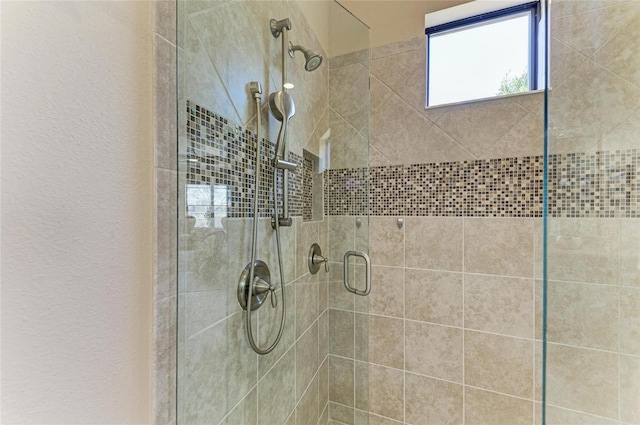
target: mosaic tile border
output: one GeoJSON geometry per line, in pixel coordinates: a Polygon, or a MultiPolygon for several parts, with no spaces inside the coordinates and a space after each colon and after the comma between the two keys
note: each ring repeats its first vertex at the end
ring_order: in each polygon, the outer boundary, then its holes
{"type": "MultiPolygon", "coordinates": [[[[371,201],[368,213],[372,215],[387,216],[529,217],[543,217],[543,156],[524,157],[441,163],[372,167],[366,176],[363,169],[326,170],[324,174],[325,213],[329,215],[367,215],[367,194],[371,201]]],[[[640,160],[636,149],[622,151],[550,155],[549,160],[549,215],[553,217],[592,217],[597,218],[616,217],[635,218],[640,217],[638,198],[640,194],[640,160]]]]}
{"type": "MultiPolygon", "coordinates": [[[[441,163],[421,164],[326,170],[323,174],[324,210],[325,215],[432,216],[484,217],[543,217],[543,156],[522,157],[441,163]]],[[[562,154],[549,155],[549,215],[553,217],[639,218],[640,173],[638,149],[620,151],[562,154]]],[[[252,217],[253,182],[256,138],[255,133],[189,101],[187,105],[187,143],[186,162],[187,184],[221,185],[228,188],[227,217],[252,217]]],[[[290,159],[298,164],[298,170],[289,174],[290,215],[310,219],[312,215],[312,163],[291,152],[290,159]]],[[[263,150],[259,215],[268,218],[272,213],[272,185],[273,171],[269,162],[274,150],[274,144],[262,138],[263,150]]],[[[281,205],[282,192],[277,198],[281,205]]]]}
{"type": "MultiPolygon", "coordinates": [[[[256,135],[251,131],[231,122],[227,119],[187,100],[187,135],[188,139],[186,157],[186,184],[216,186],[227,188],[228,194],[225,204],[227,216],[236,218],[251,217],[255,190],[254,180],[256,159],[255,155],[256,135]]],[[[272,215],[272,190],[273,168],[268,164],[275,149],[274,144],[263,138],[261,142],[262,146],[261,186],[259,196],[259,217],[268,217],[272,215]]],[[[297,171],[289,173],[289,198],[290,212],[292,216],[301,216],[303,203],[303,158],[290,151],[290,160],[298,164],[297,171]]],[[[280,189],[278,200],[282,206],[282,194],[280,189]]],[[[281,187],[281,173],[278,178],[278,187],[281,187]]]]}

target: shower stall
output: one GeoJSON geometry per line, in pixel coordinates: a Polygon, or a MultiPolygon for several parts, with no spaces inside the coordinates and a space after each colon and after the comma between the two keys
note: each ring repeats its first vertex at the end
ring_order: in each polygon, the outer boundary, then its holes
{"type": "Polygon", "coordinates": [[[159,329],[175,341],[175,362],[166,367],[175,378],[161,407],[166,424],[350,425],[413,424],[599,424],[640,425],[640,159],[640,1],[545,0],[548,69],[544,91],[444,107],[424,108],[425,37],[371,47],[369,27],[335,1],[176,1],[177,111],[177,290],[175,330],[159,329]]]}
{"type": "Polygon", "coordinates": [[[178,424],[288,423],[309,424],[326,423],[329,417],[366,417],[366,386],[356,387],[355,382],[366,382],[368,283],[368,201],[369,29],[336,3],[327,4],[326,23],[349,33],[314,32],[298,2],[266,1],[233,2],[178,2],[178,202],[178,297],[176,414],[178,424]],[[332,73],[345,65],[338,60],[348,61],[356,71],[351,85],[332,86],[332,73]],[[330,384],[342,392],[329,400],[330,384]],[[350,185],[341,191],[327,189],[329,185],[339,186],[350,185]]]}

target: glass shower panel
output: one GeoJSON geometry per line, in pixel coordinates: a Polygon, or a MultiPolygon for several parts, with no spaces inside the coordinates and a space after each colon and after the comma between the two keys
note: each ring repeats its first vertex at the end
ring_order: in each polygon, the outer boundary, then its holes
{"type": "MultiPolygon", "coordinates": [[[[347,293],[341,277],[343,256],[349,249],[368,253],[368,91],[369,29],[342,8],[327,1],[326,20],[319,22],[303,1],[241,1],[227,2],[211,1],[178,1],[177,35],[178,39],[178,213],[177,394],[177,424],[324,424],[333,419],[353,423],[355,417],[367,417],[367,325],[368,298],[347,293]],[[257,110],[248,83],[261,83],[261,158],[256,259],[264,262],[270,273],[266,280],[273,284],[262,306],[252,312],[252,331],[258,348],[270,346],[278,334],[283,305],[287,309],[281,340],[270,354],[258,355],[248,343],[244,311],[238,300],[238,281],[243,270],[250,264],[253,237],[257,134],[257,110]],[[294,87],[287,90],[295,106],[287,131],[289,161],[298,167],[288,172],[288,201],[292,224],[280,226],[283,280],[281,281],[276,233],[271,225],[274,206],[272,161],[282,122],[275,117],[269,104],[269,95],[282,90],[283,82],[294,87]],[[287,70],[283,80],[282,40],[271,33],[270,19],[289,19],[288,41],[325,57],[320,67],[310,72],[305,69],[305,58],[300,48],[292,57],[286,52],[287,70]],[[313,243],[318,243],[329,262],[313,275],[309,269],[309,253],[313,243]],[[331,352],[343,343],[350,344],[349,364],[337,375],[331,352]],[[342,329],[331,314],[337,303],[351,307],[339,310],[350,318],[351,329],[342,329]],[[347,389],[341,386],[344,370],[351,371],[350,400],[337,397],[347,389]],[[357,80],[353,85],[343,67],[357,65],[357,80]],[[341,25],[342,37],[331,33],[338,18],[341,25]],[[350,47],[339,48],[348,34],[354,39],[350,47]]],[[[354,262],[349,267],[351,284],[364,288],[366,266],[354,262]]],[[[281,216],[285,196],[280,188],[275,198],[281,216]]],[[[278,186],[284,181],[279,171],[278,186]]]]}
{"type": "Polygon", "coordinates": [[[332,3],[329,12],[329,36],[331,55],[329,62],[329,104],[327,115],[330,125],[330,135],[326,142],[325,203],[326,223],[328,227],[330,260],[328,309],[329,321],[329,418],[337,423],[368,423],[368,319],[369,297],[353,294],[346,289],[345,278],[352,287],[364,291],[366,287],[366,266],[360,256],[350,256],[346,261],[346,274],[344,256],[348,251],[368,253],[369,241],[369,138],[369,28],[337,3],[332,3]]]}
{"type": "Polygon", "coordinates": [[[546,371],[544,382],[547,424],[573,423],[625,424],[640,423],[640,212],[638,200],[640,132],[640,1],[607,2],[586,0],[565,0],[551,2],[550,37],[550,89],[547,94],[548,170],[547,190],[548,198],[545,257],[546,265],[546,371]]]}

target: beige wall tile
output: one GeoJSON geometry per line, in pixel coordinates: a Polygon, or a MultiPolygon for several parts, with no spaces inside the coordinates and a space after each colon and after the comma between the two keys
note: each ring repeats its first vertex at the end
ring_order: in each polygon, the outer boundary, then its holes
{"type": "Polygon", "coordinates": [[[514,123],[513,127],[492,146],[484,151],[479,157],[489,159],[493,158],[516,157],[531,156],[542,155],[544,146],[543,140],[544,124],[543,120],[534,113],[529,113],[520,120],[514,123]]]}
{"type": "Polygon", "coordinates": [[[381,217],[373,216],[369,218],[369,233],[370,253],[372,264],[376,265],[395,266],[404,267],[404,242],[405,240],[404,229],[398,229],[397,222],[398,217],[381,217]]]}
{"type": "MultiPolygon", "coordinates": [[[[636,17],[630,22],[601,48],[594,55],[595,60],[619,76],[640,87],[640,62],[637,57],[640,57],[640,28],[640,15],[636,15],[636,17]]],[[[634,9],[634,5],[624,5],[628,9],[634,9]]],[[[618,25],[615,29],[621,29],[618,25]]]]}
{"type": "Polygon", "coordinates": [[[355,407],[358,409],[367,411],[369,408],[369,363],[357,361],[355,364],[355,407]]]}
{"type": "Polygon", "coordinates": [[[534,283],[533,279],[524,279],[493,276],[466,274],[464,288],[464,300],[465,304],[464,317],[465,328],[528,338],[532,338],[534,330],[534,283]]]}
{"type": "Polygon", "coordinates": [[[620,313],[619,324],[620,352],[629,354],[640,355],[640,288],[636,288],[620,287],[620,313]]]}
{"type": "Polygon", "coordinates": [[[618,287],[612,286],[548,281],[548,341],[558,343],[612,351],[618,351],[618,287]]]}
{"type": "Polygon", "coordinates": [[[343,357],[354,358],[354,313],[340,310],[329,309],[329,353],[343,357]]]}
{"type": "Polygon", "coordinates": [[[463,386],[408,373],[405,376],[406,416],[406,423],[413,424],[428,425],[463,424],[463,386]]]}
{"type": "Polygon", "coordinates": [[[360,410],[355,410],[355,425],[368,425],[369,421],[369,416],[368,412],[360,410]]]}
{"type": "Polygon", "coordinates": [[[535,339],[542,340],[543,336],[543,296],[544,288],[543,281],[535,279],[535,339]]]}
{"type": "Polygon", "coordinates": [[[321,365],[318,372],[319,382],[318,384],[319,388],[319,408],[320,416],[322,416],[323,411],[328,408],[329,396],[329,361],[328,356],[321,365]]]}
{"type": "Polygon", "coordinates": [[[355,408],[349,407],[334,403],[330,403],[329,416],[331,419],[329,423],[333,425],[341,425],[343,424],[350,425],[354,424],[355,416],[355,408]]]}
{"type": "Polygon", "coordinates": [[[368,97],[369,85],[369,70],[359,63],[329,70],[329,103],[334,110],[351,124],[355,128],[360,130],[366,122],[369,111],[368,97]]]}
{"type": "Polygon", "coordinates": [[[380,416],[374,414],[370,414],[369,417],[369,424],[372,425],[394,425],[403,424],[403,422],[396,421],[391,419],[380,416]]]}
{"type": "MultiPolygon", "coordinates": [[[[621,219],[621,233],[619,249],[620,273],[620,284],[640,287],[640,222],[636,219],[621,219]]],[[[636,131],[630,131],[627,135],[636,134],[640,134],[636,131]]],[[[640,113],[635,118],[639,117],[640,113]]]]}
{"type": "Polygon", "coordinates": [[[369,314],[355,313],[355,341],[354,354],[356,360],[367,361],[369,360],[370,341],[369,334],[369,314]]]}
{"type": "Polygon", "coordinates": [[[400,369],[404,367],[404,321],[400,319],[371,315],[369,318],[369,360],[373,363],[400,369]]]}
{"type": "Polygon", "coordinates": [[[591,9],[583,7],[579,7],[574,14],[570,14],[558,17],[551,21],[551,35],[563,40],[577,50],[588,56],[592,56],[617,30],[625,26],[639,10],[637,2],[629,2],[625,4],[614,4],[609,7],[602,7],[591,9]],[[598,27],[598,31],[584,31],[585,28],[593,28],[598,27]]]}
{"type": "Polygon", "coordinates": [[[477,389],[465,387],[465,424],[470,425],[529,425],[533,423],[533,402],[477,389]]]}
{"type": "Polygon", "coordinates": [[[241,403],[237,405],[221,423],[220,425],[233,425],[237,424],[254,425],[258,425],[257,408],[257,391],[254,389],[247,395],[241,403]]]}
{"type": "Polygon", "coordinates": [[[404,315],[404,268],[396,267],[392,267],[372,266],[371,284],[372,288],[369,298],[369,313],[402,318],[404,315]]]}
{"type": "Polygon", "coordinates": [[[510,129],[527,115],[527,111],[509,98],[504,98],[476,103],[459,105],[450,109],[435,122],[439,127],[477,158],[483,157],[484,153],[497,143],[499,139],[506,135],[510,129]],[[502,117],[497,121],[495,117],[502,117]]]}
{"type": "Polygon", "coordinates": [[[533,257],[533,223],[531,219],[502,218],[466,218],[464,225],[464,267],[465,272],[524,277],[533,277],[534,262],[533,257]]]}
{"type": "MultiPolygon", "coordinates": [[[[296,366],[296,392],[297,396],[296,400],[298,401],[318,370],[318,326],[315,322],[298,340],[295,346],[296,366]]],[[[315,419],[317,422],[317,411],[315,419]]]]}
{"type": "MultiPolygon", "coordinates": [[[[184,347],[184,378],[181,386],[182,400],[189,403],[184,405],[180,413],[183,420],[188,423],[218,423],[249,391],[256,384],[257,356],[250,348],[244,334],[244,327],[241,314],[236,314],[228,319],[187,340],[184,347]],[[211,403],[211,400],[220,400],[220,403],[211,403]]],[[[287,400],[286,384],[284,380],[283,406],[286,402],[293,409],[293,397],[287,400]]],[[[291,369],[290,392],[294,392],[293,369],[291,369]]],[[[279,370],[274,370],[277,375],[279,370]]]]}
{"type": "Polygon", "coordinates": [[[404,421],[404,382],[403,371],[374,365],[371,365],[369,372],[370,380],[369,389],[370,411],[375,414],[400,421],[404,421]]]}
{"type": "Polygon", "coordinates": [[[624,356],[620,356],[620,421],[631,424],[640,423],[640,357],[624,356]]]}
{"type": "Polygon", "coordinates": [[[387,45],[377,46],[371,49],[371,57],[374,59],[390,56],[406,52],[420,49],[424,50],[426,47],[425,42],[425,37],[417,37],[407,40],[386,44],[387,45]]]}
{"type": "Polygon", "coordinates": [[[330,355],[329,358],[329,400],[345,406],[354,406],[354,372],[355,364],[353,360],[337,357],[330,355]]]}
{"type": "Polygon", "coordinates": [[[608,284],[615,284],[619,277],[618,260],[620,241],[620,222],[616,219],[565,219],[553,218],[548,221],[548,250],[547,255],[548,277],[551,280],[575,281],[608,284]]]}
{"type": "Polygon", "coordinates": [[[618,408],[618,354],[580,348],[549,344],[547,359],[547,402],[553,405],[609,418],[617,418],[618,408]]]}
{"type": "Polygon", "coordinates": [[[546,424],[551,425],[572,425],[576,424],[585,425],[618,425],[618,421],[604,418],[587,414],[564,409],[553,406],[547,406],[546,413],[546,424]]]}
{"type": "MultiPolygon", "coordinates": [[[[342,263],[343,256],[347,251],[355,249],[355,235],[354,231],[355,227],[355,221],[354,217],[335,216],[328,217],[329,247],[327,254],[326,254],[330,261],[342,263]]],[[[334,269],[329,272],[333,275],[334,269]]],[[[339,278],[342,278],[340,270],[339,278]]]]}
{"type": "Polygon", "coordinates": [[[407,217],[405,221],[406,231],[406,266],[414,268],[458,271],[462,271],[462,254],[463,222],[462,218],[440,217],[407,217]]]}
{"type": "Polygon", "coordinates": [[[370,143],[386,158],[393,164],[408,164],[466,160],[474,157],[448,134],[406,103],[394,93],[371,114],[370,143]]]}
{"type": "Polygon", "coordinates": [[[295,361],[295,350],[288,351],[258,384],[258,393],[262,395],[271,394],[278,394],[279,403],[274,403],[270,397],[259,396],[258,405],[258,422],[261,424],[280,423],[284,423],[294,409],[296,403],[295,386],[295,368],[290,367],[295,361]]]}
{"type": "Polygon", "coordinates": [[[329,107],[330,111],[331,134],[330,145],[330,165],[332,169],[363,167],[367,166],[368,156],[368,139],[361,134],[358,129],[329,107]]]}
{"type": "Polygon", "coordinates": [[[318,377],[315,377],[300,400],[296,408],[295,417],[295,425],[316,425],[319,418],[318,401],[319,392],[318,377]]]}
{"type": "Polygon", "coordinates": [[[355,295],[345,289],[344,282],[342,275],[342,264],[332,264],[330,267],[330,273],[332,279],[335,275],[337,279],[333,280],[334,279],[329,280],[328,285],[329,308],[339,309],[351,311],[354,311],[355,301],[355,295]],[[338,269],[340,269],[338,273],[338,269]]]}
{"type": "Polygon", "coordinates": [[[320,362],[324,361],[329,351],[329,313],[327,309],[319,316],[318,321],[318,333],[319,337],[318,356],[320,362]]]}
{"type": "Polygon", "coordinates": [[[463,275],[459,273],[412,269],[406,269],[405,296],[405,310],[406,318],[416,320],[454,326],[462,326],[463,305],[463,288],[462,281],[463,275]]]}
{"type": "Polygon", "coordinates": [[[472,386],[520,397],[533,399],[533,341],[517,338],[470,331],[465,331],[465,383],[472,386]]]}
{"type": "Polygon", "coordinates": [[[307,277],[303,277],[294,283],[295,288],[296,330],[296,336],[300,336],[318,317],[318,286],[317,279],[312,275],[308,275],[307,277]]]}
{"type": "Polygon", "coordinates": [[[463,333],[462,329],[411,321],[406,321],[406,333],[405,348],[406,363],[405,367],[407,371],[444,379],[455,382],[462,382],[463,348],[463,333]]]}
{"type": "Polygon", "coordinates": [[[371,65],[371,73],[409,104],[418,112],[424,111],[426,100],[426,48],[412,50],[372,60],[371,65]]]}

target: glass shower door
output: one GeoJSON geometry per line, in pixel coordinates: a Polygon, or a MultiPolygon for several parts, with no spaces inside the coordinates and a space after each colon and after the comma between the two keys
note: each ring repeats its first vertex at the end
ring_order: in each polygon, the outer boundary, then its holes
{"type": "MultiPolygon", "coordinates": [[[[368,298],[347,292],[343,280],[344,254],[348,251],[368,252],[368,63],[369,29],[336,4],[326,2],[328,21],[312,26],[304,2],[270,1],[210,1],[178,1],[178,100],[178,241],[177,424],[326,424],[331,419],[348,423],[367,415],[367,324],[368,298]],[[289,42],[324,56],[321,66],[309,73],[302,54],[286,55],[287,72],[283,80],[294,87],[287,90],[296,106],[288,127],[289,160],[297,165],[288,175],[288,196],[291,225],[280,226],[283,280],[281,282],[276,233],[271,225],[274,205],[272,186],[274,146],[282,125],[270,108],[269,95],[283,89],[282,39],[273,36],[269,20],[290,19],[289,42]],[[245,314],[238,299],[238,282],[242,272],[251,262],[253,224],[257,218],[256,258],[268,267],[268,281],[274,285],[261,307],[252,312],[252,329],[257,347],[267,347],[275,341],[285,306],[285,322],[281,339],[273,351],[263,356],[254,352],[248,342],[245,314]],[[255,187],[258,118],[249,82],[261,83],[261,189],[255,187]],[[310,268],[310,248],[317,243],[328,262],[310,268]],[[258,194],[258,218],[252,211],[258,194]]],[[[361,290],[366,284],[366,267],[358,256],[347,263],[349,283],[361,290]]],[[[281,214],[284,200],[281,188],[275,198],[281,214]]]]}
{"type": "Polygon", "coordinates": [[[565,0],[551,3],[550,36],[550,89],[547,95],[548,150],[546,275],[546,373],[544,382],[547,424],[635,424],[640,423],[640,211],[638,201],[640,134],[640,59],[640,2],[612,2],[565,0]]]}

